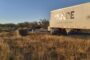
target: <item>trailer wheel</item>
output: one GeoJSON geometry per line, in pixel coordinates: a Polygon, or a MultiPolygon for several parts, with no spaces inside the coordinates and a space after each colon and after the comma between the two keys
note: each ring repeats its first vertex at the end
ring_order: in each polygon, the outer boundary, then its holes
{"type": "Polygon", "coordinates": [[[57,28],[53,28],[55,29],[51,29],[50,32],[51,35],[67,35],[66,30],[65,29],[57,28]]]}
{"type": "Polygon", "coordinates": [[[67,35],[67,33],[65,29],[60,29],[59,33],[61,34],[59,35],[67,35]]]}
{"type": "Polygon", "coordinates": [[[56,34],[56,30],[55,29],[51,29],[50,32],[51,35],[55,35],[56,34]]]}
{"type": "Polygon", "coordinates": [[[70,32],[70,34],[76,34],[81,32],[81,30],[79,29],[72,29],[70,32]]]}

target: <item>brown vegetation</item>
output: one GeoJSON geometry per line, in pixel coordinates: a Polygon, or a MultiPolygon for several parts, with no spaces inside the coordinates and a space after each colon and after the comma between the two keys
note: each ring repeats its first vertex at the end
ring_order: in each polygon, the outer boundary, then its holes
{"type": "Polygon", "coordinates": [[[49,25],[49,20],[48,20],[44,18],[45,19],[40,19],[40,21],[36,22],[38,21],[32,22],[24,22],[16,24],[12,23],[2,24],[0,24],[0,32],[9,32],[14,31],[18,29],[22,29],[26,28],[31,29],[38,29],[42,28],[47,29],[47,28],[49,25]]]}
{"type": "Polygon", "coordinates": [[[5,32],[3,36],[3,33],[0,38],[0,59],[3,60],[89,60],[90,58],[90,37],[88,36],[54,36],[47,34],[43,33],[45,34],[31,34],[25,37],[16,37],[16,36],[11,34],[10,36],[9,34],[11,33],[9,33],[5,34],[5,32]],[[8,36],[4,36],[7,35],[9,35],[8,36]]]}

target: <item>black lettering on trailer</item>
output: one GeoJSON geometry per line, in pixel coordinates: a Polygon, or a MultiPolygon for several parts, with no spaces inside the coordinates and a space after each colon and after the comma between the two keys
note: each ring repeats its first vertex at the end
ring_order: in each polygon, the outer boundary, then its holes
{"type": "Polygon", "coordinates": [[[66,19],[74,19],[75,18],[74,15],[75,11],[70,11],[72,12],[67,12],[66,15],[66,19]]]}
{"type": "Polygon", "coordinates": [[[71,19],[74,19],[74,15],[75,11],[71,11],[71,19]]]}

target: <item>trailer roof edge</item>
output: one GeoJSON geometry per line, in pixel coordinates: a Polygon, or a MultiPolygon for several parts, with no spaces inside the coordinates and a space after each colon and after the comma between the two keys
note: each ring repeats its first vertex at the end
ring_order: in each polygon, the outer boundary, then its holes
{"type": "Polygon", "coordinates": [[[64,9],[75,7],[86,4],[90,4],[90,2],[85,2],[87,3],[83,3],[76,5],[71,6],[58,9],[51,11],[52,12],[58,11],[64,9]]]}

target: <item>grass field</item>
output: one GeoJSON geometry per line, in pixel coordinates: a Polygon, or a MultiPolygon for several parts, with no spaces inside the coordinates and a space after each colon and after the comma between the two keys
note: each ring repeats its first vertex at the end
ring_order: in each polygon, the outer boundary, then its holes
{"type": "Polygon", "coordinates": [[[2,33],[4,34],[0,34],[1,38],[0,36],[0,59],[3,60],[90,60],[90,36],[88,35],[77,35],[69,36],[71,35],[67,36],[58,36],[46,34],[45,33],[43,34],[38,34],[40,33],[37,34],[33,33],[35,34],[31,34],[25,37],[16,37],[15,35],[8,33],[2,33]]]}

